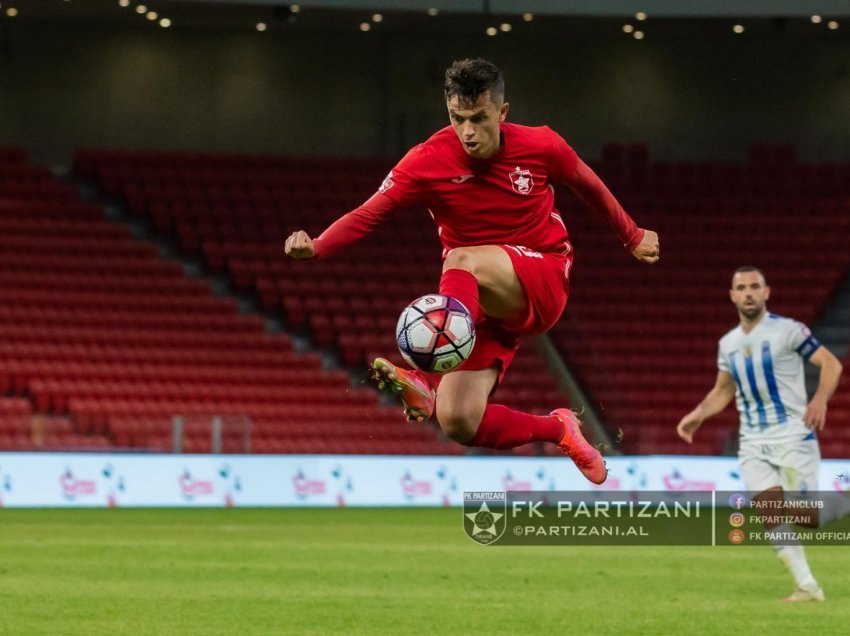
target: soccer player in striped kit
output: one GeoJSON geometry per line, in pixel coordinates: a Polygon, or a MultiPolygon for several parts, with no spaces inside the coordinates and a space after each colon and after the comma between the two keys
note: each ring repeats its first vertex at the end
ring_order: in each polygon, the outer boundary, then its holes
{"type": "MultiPolygon", "coordinates": [[[[734,397],[740,416],[740,437],[739,460],[745,487],[759,500],[775,502],[784,500],[786,490],[801,493],[817,490],[820,456],[816,432],[824,428],[828,401],[837,387],[843,366],[834,355],[819,343],[806,326],[797,321],[768,312],[765,306],[771,292],[761,271],[753,267],[741,267],[733,275],[730,296],[739,313],[740,323],[719,340],[718,373],[715,386],[695,409],[682,418],[677,427],[678,435],[689,443],[704,420],[721,412],[734,397]],[[819,385],[811,400],[807,402],[804,373],[804,360],[820,367],[819,385]]],[[[785,601],[823,601],[825,595],[810,571],[802,545],[782,545],[788,541],[777,541],[774,546],[778,556],[794,576],[797,588],[785,601]]],[[[824,500],[824,507],[813,514],[805,525],[819,527],[850,513],[850,499],[834,494],[824,500]]],[[[788,524],[765,522],[765,529],[778,535],[791,529],[788,524]]]]}

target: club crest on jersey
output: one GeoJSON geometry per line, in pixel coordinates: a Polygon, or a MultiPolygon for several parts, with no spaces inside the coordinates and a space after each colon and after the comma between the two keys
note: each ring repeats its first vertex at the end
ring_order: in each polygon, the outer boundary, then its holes
{"type": "Polygon", "coordinates": [[[528,170],[524,170],[517,166],[515,171],[509,173],[509,176],[513,189],[520,194],[527,195],[530,193],[533,186],[533,180],[531,172],[528,170]]]}
{"type": "Polygon", "coordinates": [[[390,189],[394,186],[393,174],[391,170],[382,183],[379,188],[379,193],[384,193],[390,189]]]}

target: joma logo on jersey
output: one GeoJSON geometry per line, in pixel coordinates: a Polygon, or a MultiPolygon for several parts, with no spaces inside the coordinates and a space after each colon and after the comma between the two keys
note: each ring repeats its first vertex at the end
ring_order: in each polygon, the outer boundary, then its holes
{"type": "Polygon", "coordinates": [[[515,170],[509,174],[510,181],[514,190],[519,193],[525,195],[529,194],[534,184],[531,172],[528,170],[524,170],[517,166],[515,170]]]}

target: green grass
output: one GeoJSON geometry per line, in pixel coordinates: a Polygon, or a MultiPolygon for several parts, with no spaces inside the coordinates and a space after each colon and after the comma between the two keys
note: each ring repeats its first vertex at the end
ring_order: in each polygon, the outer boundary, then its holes
{"type": "Polygon", "coordinates": [[[791,579],[768,547],[534,548],[480,547],[464,536],[458,509],[166,510],[116,510],[0,510],[0,634],[28,635],[41,634],[465,634],[724,634],[846,634],[850,620],[850,553],[846,548],[808,547],[810,564],[828,594],[827,603],[786,606],[777,601],[792,590],[791,579]]]}

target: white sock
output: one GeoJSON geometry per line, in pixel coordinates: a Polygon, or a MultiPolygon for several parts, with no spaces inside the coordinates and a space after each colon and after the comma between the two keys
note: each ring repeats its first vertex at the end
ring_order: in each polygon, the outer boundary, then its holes
{"type": "MultiPolygon", "coordinates": [[[[774,545],[774,548],[779,558],[786,566],[792,574],[798,587],[808,586],[816,583],[807,561],[804,550],[802,545],[797,544],[793,545],[774,545]]],[[[787,523],[779,526],[772,531],[785,534],[796,531],[787,523]]]]}
{"type": "Polygon", "coordinates": [[[850,497],[844,495],[839,493],[827,493],[821,499],[824,505],[819,511],[819,528],[827,524],[840,519],[850,514],[850,497]]]}

